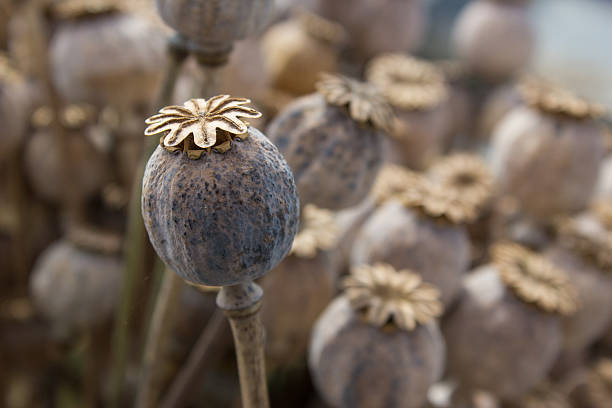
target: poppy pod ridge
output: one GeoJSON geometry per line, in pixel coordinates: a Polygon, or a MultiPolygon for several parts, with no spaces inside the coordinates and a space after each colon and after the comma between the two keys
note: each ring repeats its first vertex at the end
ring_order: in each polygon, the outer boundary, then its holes
{"type": "Polygon", "coordinates": [[[395,406],[401,402],[401,406],[411,408],[421,407],[425,401],[429,387],[438,380],[444,370],[444,342],[437,327],[436,318],[442,311],[442,306],[438,299],[439,293],[435,287],[423,282],[419,275],[409,270],[398,271],[385,263],[354,268],[342,284],[344,291],[327,308],[316,323],[310,345],[309,364],[316,388],[327,403],[334,407],[354,407],[395,406]]]}
{"type": "Polygon", "coordinates": [[[285,108],[269,125],[268,134],[287,160],[293,171],[302,205],[313,204],[321,208],[336,210],[358,204],[369,192],[382,161],[381,143],[384,133],[389,127],[393,120],[392,112],[378,91],[368,84],[338,75],[325,75],[317,85],[318,92],[298,99],[285,108]]]}
{"type": "Polygon", "coordinates": [[[506,402],[516,399],[544,380],[559,354],[562,344],[561,317],[575,313],[578,306],[576,291],[566,274],[545,258],[517,244],[498,243],[492,249],[492,263],[478,268],[464,279],[464,292],[453,311],[445,320],[442,327],[445,337],[454,339],[447,344],[449,375],[458,381],[460,390],[467,392],[481,389],[494,393],[506,402]]]}

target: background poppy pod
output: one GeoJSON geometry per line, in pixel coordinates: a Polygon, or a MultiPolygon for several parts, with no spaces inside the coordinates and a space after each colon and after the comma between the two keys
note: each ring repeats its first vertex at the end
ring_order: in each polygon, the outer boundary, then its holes
{"type": "Polygon", "coordinates": [[[259,130],[247,126],[238,116],[257,117],[260,113],[240,105],[249,101],[225,96],[209,98],[207,105],[204,100],[192,100],[183,107],[170,107],[162,109],[162,114],[150,118],[148,131],[152,134],[164,134],[164,145],[157,148],[147,163],[143,181],[142,210],[145,225],[154,248],[164,262],[184,279],[192,283],[218,286],[233,285],[258,278],[278,264],[289,251],[298,225],[298,200],[292,174],[287,164],[274,145],[259,130]],[[162,121],[164,112],[168,115],[167,122],[155,122],[156,118],[162,121]],[[179,150],[198,152],[195,156],[184,154],[179,150]],[[176,112],[186,115],[177,119],[176,112]],[[194,160],[189,157],[200,157],[194,160]]]}

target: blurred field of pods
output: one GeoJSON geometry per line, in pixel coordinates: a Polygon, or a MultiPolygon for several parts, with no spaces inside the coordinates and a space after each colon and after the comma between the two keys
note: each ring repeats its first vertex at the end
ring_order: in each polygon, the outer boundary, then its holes
{"type": "Polygon", "coordinates": [[[13,408],[222,408],[612,408],[612,16],[611,0],[0,0],[0,407],[13,408]]]}

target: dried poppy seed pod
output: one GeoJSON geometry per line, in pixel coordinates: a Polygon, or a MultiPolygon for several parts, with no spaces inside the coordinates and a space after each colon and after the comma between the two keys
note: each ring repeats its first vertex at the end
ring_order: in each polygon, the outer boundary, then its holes
{"type": "Polygon", "coordinates": [[[210,57],[218,58],[217,63],[225,61],[232,47],[233,43],[259,31],[265,24],[272,12],[273,0],[155,0],[161,19],[189,41],[189,47],[210,57]]]}
{"type": "Polygon", "coordinates": [[[110,317],[117,300],[122,269],[122,263],[119,254],[121,239],[113,234],[85,229],[74,229],[69,232],[68,237],[55,243],[43,252],[33,269],[31,280],[31,290],[34,301],[41,313],[51,320],[56,329],[62,332],[91,327],[102,323],[110,317]]]}
{"type": "Polygon", "coordinates": [[[495,130],[490,158],[491,165],[500,193],[513,195],[520,201],[523,211],[534,218],[549,219],[551,215],[580,211],[586,206],[594,190],[599,167],[605,153],[603,128],[593,119],[601,114],[601,108],[587,103],[566,91],[554,88],[545,84],[526,82],[521,87],[523,98],[529,106],[517,108],[509,113],[495,130]]]}
{"type": "Polygon", "coordinates": [[[268,134],[287,160],[294,174],[300,198],[303,205],[311,203],[323,208],[337,210],[357,204],[366,196],[373,183],[382,160],[381,147],[381,131],[387,129],[392,120],[391,111],[376,90],[369,85],[345,77],[328,75],[317,85],[319,93],[300,98],[290,105],[273,120],[268,129],[268,134]]]}
{"type": "Polygon", "coordinates": [[[163,32],[146,18],[123,12],[110,1],[103,1],[101,6],[92,9],[90,3],[80,0],[66,2],[69,8],[62,9],[63,1],[58,4],[56,13],[60,19],[49,44],[51,70],[56,87],[64,100],[72,102],[86,102],[102,105],[110,104],[127,108],[140,104],[148,104],[156,95],[158,84],[161,80],[164,61],[165,40],[163,32]]]}
{"type": "Polygon", "coordinates": [[[517,73],[526,66],[529,61],[535,41],[532,27],[529,20],[528,11],[523,1],[476,0],[469,3],[462,11],[455,24],[453,36],[456,52],[474,73],[489,79],[497,80],[507,78],[517,73]]]}
{"type": "Polygon", "coordinates": [[[317,321],[310,345],[309,364],[315,385],[327,403],[334,407],[376,407],[399,406],[410,408],[422,407],[425,402],[429,387],[439,379],[444,368],[444,342],[435,320],[442,310],[436,288],[421,281],[420,276],[406,270],[398,272],[388,264],[357,267],[344,282],[345,292],[332,302],[317,321]]]}
{"type": "Polygon", "coordinates": [[[367,0],[314,0],[311,8],[318,14],[333,21],[340,23],[348,32],[351,45],[364,61],[384,52],[412,52],[420,45],[426,29],[427,22],[426,3],[421,0],[383,0],[374,2],[367,0]]]}
{"type": "Polygon", "coordinates": [[[445,306],[449,306],[459,293],[463,276],[469,267],[470,259],[470,243],[464,223],[476,217],[478,207],[464,195],[459,194],[449,186],[430,180],[404,169],[396,167],[396,171],[406,173],[406,184],[397,188],[397,192],[389,189],[391,199],[376,210],[363,226],[355,239],[351,255],[351,265],[370,264],[377,262],[386,262],[399,269],[406,268],[418,270],[425,281],[433,284],[440,289],[441,299],[445,306]]]}
{"type": "Polygon", "coordinates": [[[576,309],[576,293],[564,273],[540,256],[516,244],[497,244],[493,250],[493,263],[479,268],[464,279],[464,293],[453,312],[445,320],[442,327],[445,337],[452,340],[447,344],[449,374],[459,382],[459,387],[465,390],[482,389],[493,393],[505,400],[511,400],[519,397],[544,379],[558,356],[562,341],[562,335],[559,315],[572,314],[576,309]]]}
{"type": "MultiPolygon", "coordinates": [[[[26,146],[25,157],[25,168],[28,179],[37,195],[46,200],[55,203],[61,202],[64,198],[66,191],[66,183],[70,184],[71,193],[74,199],[79,201],[88,198],[101,191],[111,174],[107,157],[95,147],[88,137],[88,133],[92,130],[87,123],[79,119],[66,129],[68,155],[71,159],[70,168],[71,174],[65,174],[66,170],[64,160],[66,153],[61,150],[65,147],[58,143],[56,136],[50,128],[42,128],[36,132],[26,146]]],[[[63,113],[74,109],[81,110],[78,106],[69,106],[63,113]]]]}
{"type": "Polygon", "coordinates": [[[298,225],[298,200],[292,174],[287,164],[274,145],[258,130],[248,126],[241,118],[256,118],[262,114],[244,105],[249,100],[220,94],[207,100],[193,99],[180,106],[165,107],[156,115],[146,120],[149,126],[144,133],[148,135],[163,135],[159,146],[148,161],[143,179],[142,212],[151,243],[162,260],[185,280],[192,283],[216,286],[234,285],[258,278],[278,264],[289,251],[298,225]]]}
{"type": "Polygon", "coordinates": [[[334,72],[338,70],[339,56],[339,50],[346,36],[341,26],[313,14],[304,12],[295,18],[281,22],[269,28],[267,32],[262,36],[261,45],[267,71],[273,86],[281,90],[297,95],[303,95],[315,91],[315,84],[318,80],[320,75],[325,72],[334,72]]]}
{"type": "Polygon", "coordinates": [[[13,153],[19,146],[22,141],[28,120],[28,114],[30,106],[30,99],[27,85],[25,80],[13,66],[8,58],[0,52],[0,120],[2,124],[2,146],[0,149],[0,162],[3,161],[13,153]]]}
{"type": "Polygon", "coordinates": [[[567,355],[572,354],[578,355],[603,335],[612,321],[612,276],[608,275],[612,267],[612,237],[599,220],[592,213],[584,213],[577,216],[558,222],[557,227],[558,242],[556,246],[550,248],[545,252],[546,256],[560,268],[567,272],[570,279],[577,289],[581,300],[579,309],[575,314],[563,319],[564,338],[563,353],[567,355]]]}
{"type": "Polygon", "coordinates": [[[311,330],[317,318],[333,298],[336,291],[336,281],[338,274],[336,255],[333,251],[336,247],[339,231],[333,217],[333,213],[327,210],[319,209],[312,205],[308,205],[303,208],[303,218],[300,232],[296,235],[290,254],[263,279],[262,287],[268,296],[262,307],[262,321],[266,329],[266,342],[268,367],[288,366],[301,363],[306,352],[311,330]]]}
{"type": "Polygon", "coordinates": [[[441,71],[433,64],[401,54],[387,54],[375,58],[369,64],[366,75],[369,81],[378,87],[385,98],[394,109],[398,119],[394,124],[387,146],[387,154],[393,162],[412,168],[421,169],[429,165],[436,156],[440,155],[443,148],[449,117],[447,102],[448,96],[448,89],[441,71]]]}

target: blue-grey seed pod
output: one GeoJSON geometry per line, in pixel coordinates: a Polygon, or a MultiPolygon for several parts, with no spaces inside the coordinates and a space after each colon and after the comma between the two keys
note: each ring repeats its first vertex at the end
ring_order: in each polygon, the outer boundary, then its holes
{"type": "Polygon", "coordinates": [[[204,151],[199,159],[193,160],[181,152],[172,153],[161,146],[153,153],[147,164],[143,181],[142,210],[145,225],[154,248],[163,261],[184,279],[190,283],[220,286],[233,285],[258,278],[278,264],[289,252],[298,227],[299,205],[294,179],[289,167],[275,146],[257,129],[249,127],[248,134],[241,137],[242,141],[233,144],[223,154],[213,150],[204,151]]]}

